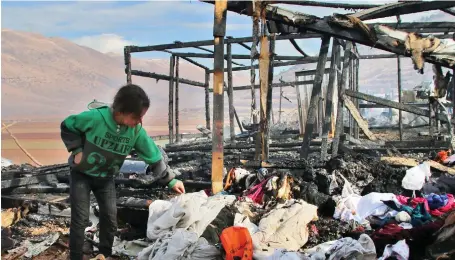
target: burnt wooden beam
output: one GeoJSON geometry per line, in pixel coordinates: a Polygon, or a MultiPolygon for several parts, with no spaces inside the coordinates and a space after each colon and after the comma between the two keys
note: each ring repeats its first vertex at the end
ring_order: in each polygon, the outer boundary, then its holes
{"type": "Polygon", "coordinates": [[[41,183],[48,183],[46,184],[53,183],[58,183],[58,181],[56,177],[56,174],[48,174],[44,175],[32,176],[29,177],[19,178],[8,180],[2,180],[1,183],[1,189],[20,187],[30,185],[41,183]]]}
{"type": "MultiPolygon", "coordinates": [[[[185,57],[181,57],[182,59],[187,61],[192,64],[205,70],[209,69],[209,68],[189,58],[185,57]]],[[[164,50],[162,51],[170,54],[173,54],[173,52],[168,50],[164,50]]]]}
{"type": "MultiPolygon", "coordinates": [[[[308,56],[310,57],[303,57],[299,60],[291,61],[280,62],[276,62],[274,63],[274,67],[292,66],[295,65],[304,64],[315,63],[318,61],[318,57],[308,56]]],[[[359,59],[393,59],[397,56],[394,54],[378,54],[374,55],[359,55],[359,59]]],[[[232,71],[238,71],[249,70],[253,68],[250,66],[247,66],[243,67],[233,67],[232,71]]],[[[259,68],[258,64],[256,64],[252,66],[255,70],[259,68]]],[[[208,71],[213,72],[213,69],[208,71]]],[[[225,69],[225,72],[227,72],[227,69],[225,69]]]]}
{"type": "Polygon", "coordinates": [[[176,57],[175,71],[175,117],[175,140],[178,144],[181,141],[179,133],[179,80],[180,82],[179,73],[179,57],[176,57]]]}
{"type": "Polygon", "coordinates": [[[175,56],[172,55],[170,58],[170,62],[169,91],[168,117],[169,140],[169,143],[173,144],[174,140],[174,124],[173,126],[174,118],[174,82],[175,62],[175,56]]]}
{"type": "Polygon", "coordinates": [[[228,80],[228,89],[227,93],[228,93],[229,109],[229,113],[230,133],[230,138],[231,142],[235,142],[235,135],[234,114],[234,96],[233,89],[232,68],[232,47],[230,43],[228,43],[227,46],[227,53],[228,59],[227,64],[228,74],[227,72],[228,80]]]}
{"type": "MultiPolygon", "coordinates": [[[[197,47],[193,47],[195,48],[206,51],[210,53],[214,54],[214,51],[198,46],[197,47]]],[[[240,66],[246,66],[242,64],[241,64],[231,61],[233,64],[240,66]]],[[[226,55],[225,60],[228,61],[228,57],[226,55]]]]}
{"type": "MultiPolygon", "coordinates": [[[[278,83],[272,83],[272,88],[279,87],[284,87],[300,85],[309,85],[314,83],[314,81],[312,80],[306,80],[308,81],[304,81],[286,82],[285,81],[278,83]]],[[[234,92],[235,91],[242,90],[247,90],[251,89],[251,86],[247,85],[243,86],[241,86],[233,87],[234,92]]],[[[255,89],[259,89],[260,87],[260,85],[259,84],[255,84],[254,87],[255,89]]],[[[213,89],[209,89],[210,92],[213,92],[213,89]]],[[[227,90],[227,88],[224,89],[227,90]]]]}
{"type": "Polygon", "coordinates": [[[331,157],[333,158],[337,156],[341,137],[344,132],[344,118],[343,114],[344,101],[343,99],[346,88],[349,65],[351,60],[351,50],[353,46],[352,43],[348,41],[346,44],[346,49],[344,53],[343,60],[343,66],[341,76],[340,78],[339,76],[338,99],[336,126],[334,137],[332,143],[332,150],[331,157]]]}
{"type": "Polygon", "coordinates": [[[333,106],[333,101],[334,91],[335,85],[336,73],[338,69],[337,65],[340,58],[340,54],[341,52],[339,43],[334,39],[332,46],[332,52],[333,54],[331,58],[330,67],[329,82],[328,82],[326,98],[326,105],[322,137],[321,154],[321,158],[323,161],[327,157],[328,141],[328,136],[332,122],[333,106]]]}
{"type": "MultiPolygon", "coordinates": [[[[348,26],[342,27],[339,22],[333,22],[334,17],[330,16],[322,19],[312,15],[307,15],[302,13],[290,11],[277,6],[272,6],[270,5],[266,7],[267,11],[267,19],[282,23],[287,24],[322,34],[327,34],[333,37],[362,44],[409,57],[411,53],[405,51],[405,47],[401,45],[396,47],[393,47],[385,42],[377,41],[375,34],[370,33],[368,34],[357,28],[353,28],[348,26]]],[[[447,1],[441,1],[436,5],[431,5],[437,2],[417,2],[407,3],[405,10],[400,10],[409,14],[409,10],[417,8],[418,11],[429,10],[451,7],[454,3],[447,1]]],[[[229,10],[240,14],[250,15],[250,3],[237,1],[230,4],[229,6],[229,10]]],[[[425,61],[431,63],[451,68],[452,66],[449,61],[437,58],[437,57],[426,54],[424,54],[425,61]]],[[[349,17],[344,16],[346,20],[349,17]]],[[[396,11],[393,15],[397,13],[396,11]]]]}
{"type": "MultiPolygon", "coordinates": [[[[414,114],[430,118],[430,111],[428,110],[422,109],[414,106],[392,101],[385,99],[362,93],[349,90],[346,90],[345,92],[347,96],[348,96],[374,103],[387,106],[388,107],[397,109],[414,114]]],[[[445,116],[439,115],[437,119],[444,122],[448,122],[445,116]]]]}
{"type": "Polygon", "coordinates": [[[324,7],[333,8],[354,9],[367,9],[380,6],[382,5],[373,4],[369,4],[347,3],[325,2],[316,1],[312,1],[292,0],[293,1],[287,0],[274,0],[270,2],[273,4],[279,3],[284,4],[294,5],[305,6],[324,7]]]}
{"type": "MultiPolygon", "coordinates": [[[[144,77],[153,78],[159,80],[164,80],[171,81],[171,78],[173,78],[172,82],[173,81],[177,80],[173,77],[165,75],[149,72],[140,71],[136,70],[133,70],[131,71],[132,75],[144,77]]],[[[203,83],[191,80],[180,78],[179,81],[183,84],[185,84],[200,87],[204,87],[205,84],[203,83]]]]}
{"type": "MultiPolygon", "coordinates": [[[[359,104],[359,107],[362,108],[388,108],[388,106],[380,104],[370,103],[366,104],[359,104]]],[[[404,104],[411,105],[415,107],[419,107],[428,108],[428,103],[402,103],[404,104]]],[[[453,103],[444,103],[444,106],[449,106],[453,103]]]]}
{"type": "Polygon", "coordinates": [[[455,10],[449,9],[451,8],[447,8],[445,9],[441,9],[441,11],[442,11],[455,16],[455,10]]]}
{"type": "Polygon", "coordinates": [[[223,190],[223,180],[224,158],[223,140],[224,138],[223,132],[224,124],[224,67],[224,39],[226,31],[227,1],[220,0],[216,0],[214,12],[214,25],[213,30],[214,42],[214,69],[213,102],[213,111],[212,162],[211,181],[212,179],[212,193],[217,194],[223,190]]]}
{"type": "Polygon", "coordinates": [[[266,104],[267,102],[266,111],[266,123],[264,127],[264,131],[265,135],[263,149],[263,160],[268,160],[269,156],[269,141],[270,133],[271,115],[272,117],[272,123],[273,121],[272,101],[273,97],[273,74],[274,74],[273,70],[275,46],[275,35],[273,34],[270,40],[269,45],[269,67],[268,76],[267,97],[266,104]]]}
{"type": "MultiPolygon", "coordinates": [[[[315,74],[317,70],[315,69],[311,70],[307,70],[295,72],[295,74],[297,77],[302,76],[310,76],[315,74]]],[[[324,73],[325,74],[329,73],[331,72],[331,68],[325,68],[324,73]]],[[[335,56],[331,56],[332,61],[334,57],[335,56]]]]}
{"type": "Polygon", "coordinates": [[[210,74],[207,69],[205,72],[205,84],[204,88],[205,98],[205,114],[206,124],[206,128],[210,130],[211,129],[210,122],[210,105],[209,92],[210,94],[209,88],[210,74]]]}
{"type": "MultiPolygon", "coordinates": [[[[455,31],[455,22],[414,22],[412,23],[373,23],[365,24],[371,31],[375,25],[383,25],[400,30],[408,32],[414,32],[424,34],[447,33],[455,31]]],[[[285,34],[297,34],[306,33],[305,29],[299,28],[299,27],[274,21],[269,21],[269,27],[271,32],[285,34]]]]}
{"type": "MultiPolygon", "coordinates": [[[[176,42],[169,44],[164,44],[148,46],[124,46],[131,52],[129,53],[137,52],[160,51],[170,49],[188,48],[192,47],[205,46],[213,46],[214,44],[213,40],[201,40],[203,41],[181,42],[176,42]]],[[[319,34],[310,32],[310,33],[299,35],[283,35],[277,36],[277,40],[302,39],[320,38],[322,36],[319,34]]],[[[240,38],[227,38],[224,42],[225,44],[229,43],[233,44],[242,43],[252,42],[254,37],[242,37],[240,38]]]]}
{"type": "MultiPolygon", "coordinates": [[[[397,55],[397,76],[398,94],[398,102],[401,103],[402,103],[402,87],[401,82],[402,84],[401,77],[401,59],[399,55],[397,55]]],[[[399,110],[399,131],[400,141],[403,141],[403,133],[402,110],[399,110]]]]}
{"type": "Polygon", "coordinates": [[[125,68],[126,78],[127,84],[131,84],[132,83],[131,66],[131,53],[129,48],[125,47],[124,50],[124,60],[125,68]]]}
{"type": "MultiPolygon", "coordinates": [[[[250,66],[244,66],[245,70],[250,70],[250,79],[251,101],[251,116],[253,120],[253,124],[258,124],[258,118],[255,112],[257,108],[256,101],[256,85],[255,87],[256,74],[255,69],[259,68],[259,64],[255,65],[254,63],[258,56],[259,55],[257,49],[259,42],[259,37],[258,39],[259,31],[259,15],[260,17],[259,9],[255,9],[255,10],[252,16],[252,43],[250,55],[250,66]]],[[[259,148],[259,144],[257,138],[255,137],[256,148],[259,148]]]]}
{"type": "MultiPolygon", "coordinates": [[[[267,97],[269,85],[269,77],[268,77],[270,62],[270,51],[269,40],[266,36],[265,27],[262,27],[260,41],[259,69],[260,87],[260,122],[259,129],[260,151],[256,151],[256,159],[259,154],[262,161],[266,161],[268,156],[266,135],[268,125],[267,116],[267,97]]],[[[263,24],[265,21],[265,14],[264,3],[260,2],[254,7],[260,10],[260,18],[263,24]]]]}
{"type": "Polygon", "coordinates": [[[400,2],[388,4],[384,5],[361,11],[351,15],[362,20],[368,20],[394,16],[397,14],[403,15],[408,14],[433,10],[450,8],[455,6],[455,3],[451,1],[429,1],[431,2],[423,1],[408,1],[404,2],[400,2]]]}
{"type": "MultiPolygon", "coordinates": [[[[214,58],[214,54],[196,53],[187,53],[176,52],[172,53],[176,56],[185,57],[206,58],[214,58]]],[[[299,56],[276,56],[277,59],[284,60],[301,60],[305,57],[299,56]]],[[[231,59],[243,59],[248,60],[252,57],[249,55],[237,54],[233,54],[231,59]]],[[[226,59],[229,57],[226,55],[224,55],[224,58],[226,59]]]]}
{"type": "Polygon", "coordinates": [[[369,140],[375,141],[377,139],[376,138],[372,132],[368,129],[368,122],[362,118],[362,117],[352,101],[346,97],[344,97],[344,102],[346,107],[352,116],[353,120],[355,120],[357,124],[362,130],[369,140]]]}
{"type": "Polygon", "coordinates": [[[321,92],[322,83],[325,70],[328,51],[330,43],[330,36],[324,35],[322,39],[321,44],[319,55],[319,59],[316,70],[317,70],[314,79],[314,83],[312,91],[311,97],[305,129],[301,151],[300,158],[306,158],[308,157],[311,138],[316,120],[316,114],[318,106],[319,97],[321,92]]]}

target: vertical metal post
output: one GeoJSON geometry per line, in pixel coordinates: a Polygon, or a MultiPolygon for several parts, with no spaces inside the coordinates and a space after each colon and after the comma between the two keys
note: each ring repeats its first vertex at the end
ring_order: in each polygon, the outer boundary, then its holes
{"type": "Polygon", "coordinates": [[[176,143],[178,143],[182,140],[180,140],[181,136],[179,134],[179,57],[176,57],[175,74],[175,127],[176,143]]]}
{"type": "Polygon", "coordinates": [[[319,58],[314,78],[314,82],[309,109],[308,110],[308,115],[305,128],[305,133],[304,135],[300,153],[301,158],[307,158],[310,150],[310,144],[314,127],[316,114],[317,110],[319,97],[321,90],[322,83],[325,72],[325,66],[327,58],[327,55],[330,43],[330,36],[324,35],[321,41],[321,46],[319,54],[319,58]]]}
{"type": "Polygon", "coordinates": [[[338,94],[338,103],[336,125],[335,135],[333,139],[332,146],[332,158],[338,156],[338,148],[341,136],[344,131],[344,124],[343,120],[344,116],[344,101],[343,101],[345,89],[347,84],[349,66],[351,58],[351,54],[352,42],[347,41],[343,59],[343,67],[340,82],[338,94]]]}
{"type": "Polygon", "coordinates": [[[214,14],[214,28],[213,32],[214,38],[214,69],[213,102],[213,120],[212,155],[212,193],[216,194],[223,190],[223,179],[224,157],[223,137],[224,117],[224,40],[226,29],[227,1],[225,0],[216,0],[214,14]]]}
{"type": "Polygon", "coordinates": [[[234,104],[232,74],[232,48],[231,43],[227,43],[227,55],[228,61],[227,59],[228,81],[228,91],[229,111],[230,132],[230,140],[231,142],[235,142],[235,136],[234,113],[234,104]]]}
{"type": "Polygon", "coordinates": [[[170,61],[170,67],[169,94],[169,108],[168,117],[169,137],[169,142],[170,144],[174,143],[174,128],[173,124],[174,120],[174,116],[173,112],[174,106],[174,80],[175,60],[175,56],[171,54],[170,61]]]}
{"type": "Polygon", "coordinates": [[[205,92],[205,111],[206,127],[207,129],[211,129],[210,122],[210,107],[209,92],[209,88],[210,74],[208,70],[206,70],[205,73],[205,88],[204,86],[205,92]]]}
{"type": "MultiPolygon", "coordinates": [[[[401,77],[401,58],[398,54],[397,56],[397,67],[398,85],[398,102],[401,103],[402,103],[402,87],[401,82],[402,84],[401,77]]],[[[403,129],[402,114],[402,110],[399,110],[399,131],[400,141],[403,141],[403,129]]]]}
{"type": "Polygon", "coordinates": [[[130,51],[128,47],[125,47],[124,50],[124,58],[125,68],[126,78],[127,84],[131,84],[132,83],[131,66],[131,55],[130,51]]]}
{"type": "Polygon", "coordinates": [[[333,103],[334,90],[336,83],[336,77],[337,69],[337,65],[340,59],[340,46],[337,40],[335,38],[333,41],[332,47],[329,80],[327,88],[327,93],[325,114],[324,121],[322,137],[321,154],[321,158],[323,161],[327,157],[328,141],[328,134],[332,123],[333,103]]]}

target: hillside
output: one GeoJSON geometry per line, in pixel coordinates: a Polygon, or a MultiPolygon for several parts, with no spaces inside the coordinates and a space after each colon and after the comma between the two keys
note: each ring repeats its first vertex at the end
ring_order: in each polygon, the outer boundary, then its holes
{"type": "MultiPolygon", "coordinates": [[[[126,76],[124,72],[124,61],[122,55],[104,54],[61,38],[50,38],[37,34],[2,29],[2,119],[25,119],[36,120],[61,118],[75,112],[82,111],[91,100],[96,99],[104,101],[111,101],[117,88],[126,83],[126,76]]],[[[133,76],[133,82],[143,86],[150,96],[152,106],[148,114],[155,122],[167,123],[168,91],[168,82],[133,76]]],[[[181,120],[204,120],[204,89],[180,84],[180,96],[181,120]]],[[[133,69],[148,71],[169,75],[169,59],[137,59],[133,58],[132,63],[133,69]]],[[[182,60],[180,60],[180,77],[204,82],[204,70],[182,60]]],[[[237,82],[248,82],[248,78],[236,77],[237,82]]]]}

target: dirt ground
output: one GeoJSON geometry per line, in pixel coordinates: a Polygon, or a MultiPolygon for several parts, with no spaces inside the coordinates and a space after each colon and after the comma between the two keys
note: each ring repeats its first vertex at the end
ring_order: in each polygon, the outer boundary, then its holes
{"type": "MultiPolygon", "coordinates": [[[[14,124],[8,128],[19,141],[21,145],[25,149],[38,161],[44,165],[58,164],[67,162],[68,154],[63,143],[60,138],[60,122],[55,121],[53,122],[19,122],[14,124]]],[[[20,164],[27,163],[34,164],[19,148],[13,139],[6,130],[2,130],[1,139],[1,156],[10,160],[15,164],[20,164]]],[[[150,136],[167,134],[167,123],[166,125],[156,126],[152,126],[144,125],[144,127],[150,136]]],[[[197,131],[195,128],[196,123],[191,125],[182,125],[180,128],[182,132],[193,132],[197,131]]],[[[162,145],[166,144],[168,140],[160,140],[155,143],[162,145]]],[[[8,126],[11,122],[4,123],[8,126]]]]}

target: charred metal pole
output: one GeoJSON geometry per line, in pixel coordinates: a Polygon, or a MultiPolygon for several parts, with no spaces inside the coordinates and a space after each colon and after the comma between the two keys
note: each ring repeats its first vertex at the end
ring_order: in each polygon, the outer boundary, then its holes
{"type": "Polygon", "coordinates": [[[270,125],[271,115],[273,119],[273,115],[272,107],[273,89],[273,67],[275,47],[275,34],[272,34],[270,39],[269,46],[269,62],[268,81],[267,98],[266,115],[265,134],[263,150],[263,156],[262,161],[268,160],[269,156],[269,143],[270,125]]]}
{"type": "MultiPolygon", "coordinates": [[[[305,130],[304,127],[304,112],[306,111],[306,107],[304,103],[302,106],[302,103],[300,91],[300,84],[296,84],[295,86],[297,99],[298,112],[299,116],[299,121],[300,135],[303,135],[305,130]]],[[[296,82],[298,81],[298,77],[296,75],[296,82]]]]}
{"type": "MultiPolygon", "coordinates": [[[[397,63],[398,89],[398,102],[401,103],[402,103],[402,98],[401,71],[401,59],[399,55],[397,55],[397,63]]],[[[402,110],[399,110],[399,131],[400,141],[403,141],[403,129],[402,114],[402,110]]]]}
{"type": "MultiPolygon", "coordinates": [[[[353,60],[354,62],[353,54],[349,65],[349,89],[354,91],[353,80],[354,63],[353,60]]],[[[349,134],[352,136],[354,136],[354,119],[351,113],[349,113],[349,134]]],[[[351,101],[355,102],[355,100],[354,99],[349,97],[351,100],[351,101]]],[[[351,51],[354,51],[354,48],[352,48],[351,51]]]]}
{"type": "Polygon", "coordinates": [[[126,78],[127,84],[131,84],[132,82],[131,65],[131,53],[128,47],[125,47],[124,50],[124,58],[125,68],[126,78]]]}
{"type": "Polygon", "coordinates": [[[322,83],[324,75],[329,45],[330,45],[330,35],[324,35],[321,40],[321,46],[319,54],[319,60],[317,66],[316,73],[314,77],[314,82],[309,109],[308,110],[308,116],[306,121],[305,132],[301,149],[300,157],[306,159],[310,151],[310,144],[312,137],[315,122],[319,96],[321,92],[322,83]]]}
{"type": "Polygon", "coordinates": [[[211,129],[210,122],[210,107],[209,92],[209,88],[210,74],[207,69],[206,71],[205,69],[205,87],[204,85],[205,93],[205,114],[206,124],[206,128],[210,130],[211,129]]]}
{"type": "Polygon", "coordinates": [[[179,129],[179,57],[176,57],[175,76],[176,77],[175,84],[175,127],[176,143],[178,143],[182,140],[180,140],[179,129]]]}
{"type": "Polygon", "coordinates": [[[224,113],[224,43],[224,39],[226,31],[227,1],[225,0],[216,0],[214,12],[214,27],[213,31],[214,41],[214,69],[213,102],[213,114],[212,159],[212,193],[217,194],[223,190],[223,179],[224,157],[223,141],[224,113]]]}
{"type": "Polygon", "coordinates": [[[337,115],[336,124],[335,135],[332,142],[332,159],[338,155],[338,148],[341,136],[344,131],[343,115],[344,113],[343,109],[344,107],[344,100],[343,100],[347,81],[347,77],[351,55],[352,42],[348,41],[346,47],[344,54],[343,61],[343,66],[342,73],[339,86],[338,94],[338,98],[337,115]]]}
{"type": "Polygon", "coordinates": [[[332,54],[330,66],[329,82],[328,82],[326,98],[326,102],[325,107],[326,105],[325,113],[323,129],[322,137],[321,154],[321,159],[324,161],[327,156],[328,142],[328,136],[332,122],[333,107],[333,103],[334,89],[336,84],[335,80],[339,62],[340,58],[340,46],[338,42],[334,38],[332,45],[332,54]]]}
{"type": "Polygon", "coordinates": [[[173,112],[174,106],[174,80],[175,60],[175,56],[171,55],[170,60],[170,67],[169,94],[169,109],[168,116],[169,136],[169,142],[171,145],[174,141],[174,128],[173,124],[174,120],[174,116],[173,112]]]}
{"type": "Polygon", "coordinates": [[[230,43],[228,43],[227,46],[227,59],[228,79],[228,91],[229,111],[230,132],[230,140],[231,142],[235,142],[235,136],[234,113],[234,103],[232,75],[232,47],[230,43]]]}

